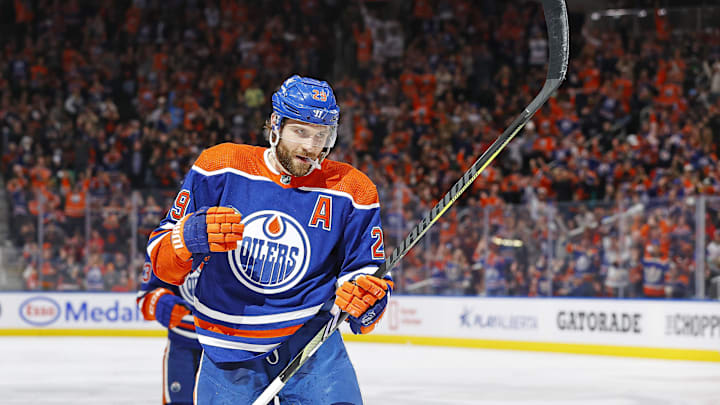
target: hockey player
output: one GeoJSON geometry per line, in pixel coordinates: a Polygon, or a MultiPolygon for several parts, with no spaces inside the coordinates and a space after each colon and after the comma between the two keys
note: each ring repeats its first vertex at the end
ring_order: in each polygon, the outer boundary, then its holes
{"type": "Polygon", "coordinates": [[[168,340],[163,358],[163,404],[182,405],[193,404],[193,395],[195,380],[202,352],[202,348],[198,342],[191,314],[195,286],[199,271],[195,271],[185,279],[184,283],[180,286],[169,284],[162,281],[153,274],[150,262],[146,260],[141,278],[142,283],[137,298],[137,303],[144,318],[149,321],[156,320],[168,329],[168,340]]]}
{"type": "MultiPolygon", "coordinates": [[[[196,385],[197,404],[248,404],[254,400],[331,316],[326,301],[336,294],[335,304],[351,315],[348,319],[353,333],[370,333],[382,316],[392,289],[392,281],[371,276],[385,259],[377,189],[363,173],[346,164],[325,159],[336,142],[339,110],[331,87],[324,81],[294,76],[286,80],[272,98],[273,111],[266,127],[270,148],[233,144],[220,144],[204,151],[190,170],[169,214],[151,235],[147,248],[155,275],[167,282],[180,285],[195,265],[204,264],[195,292],[195,326],[204,351],[196,385]]],[[[335,332],[276,396],[276,402],[299,404],[362,404],[358,382],[339,333],[335,332]]]]}

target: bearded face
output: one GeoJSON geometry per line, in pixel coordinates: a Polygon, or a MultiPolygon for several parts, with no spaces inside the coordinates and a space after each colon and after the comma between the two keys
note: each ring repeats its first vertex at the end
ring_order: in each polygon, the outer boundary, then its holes
{"type": "Polygon", "coordinates": [[[276,148],[276,155],[279,162],[283,167],[287,171],[293,176],[298,177],[304,176],[310,172],[312,165],[309,159],[315,159],[319,157],[319,154],[314,155],[305,150],[294,145],[288,142],[283,142],[282,137],[276,148]]]}

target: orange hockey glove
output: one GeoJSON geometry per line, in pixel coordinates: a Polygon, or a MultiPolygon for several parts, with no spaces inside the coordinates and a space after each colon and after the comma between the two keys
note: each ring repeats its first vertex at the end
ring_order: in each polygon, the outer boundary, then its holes
{"type": "Polygon", "coordinates": [[[390,294],[392,292],[393,284],[391,280],[382,279],[369,275],[363,275],[352,281],[348,281],[344,283],[337,289],[335,304],[342,310],[349,313],[348,321],[354,334],[365,334],[371,332],[382,317],[390,294]]]}
{"type": "Polygon", "coordinates": [[[225,252],[237,249],[237,242],[241,240],[244,230],[244,226],[241,222],[241,214],[232,207],[203,207],[198,210],[185,216],[174,225],[172,232],[172,242],[176,255],[181,259],[187,262],[195,253],[204,254],[212,252],[225,252]]]}

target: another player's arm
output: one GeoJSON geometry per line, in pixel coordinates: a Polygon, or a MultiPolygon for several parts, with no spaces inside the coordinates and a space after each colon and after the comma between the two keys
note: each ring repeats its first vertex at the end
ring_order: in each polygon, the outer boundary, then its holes
{"type": "Polygon", "coordinates": [[[186,306],[184,300],[173,292],[178,289],[166,283],[159,279],[153,274],[150,262],[146,256],[146,261],[141,278],[142,283],[137,298],[137,304],[145,320],[152,321],[156,320],[165,327],[171,329],[179,325],[185,316],[191,313],[190,309],[186,306]]]}

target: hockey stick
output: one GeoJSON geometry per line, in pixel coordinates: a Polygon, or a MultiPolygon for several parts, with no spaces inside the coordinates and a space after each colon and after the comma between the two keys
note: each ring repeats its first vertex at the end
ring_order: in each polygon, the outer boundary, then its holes
{"type": "MultiPolygon", "coordinates": [[[[500,136],[464,174],[445,195],[410,232],[384,263],[379,267],[374,276],[381,278],[399,262],[427,231],[448,209],[517,134],[534,114],[560,85],[566,74],[569,56],[569,30],[565,0],[542,0],[548,33],[549,51],[549,60],[546,80],[540,92],[500,136]]],[[[344,311],[332,318],[289,363],[253,403],[253,405],[267,405],[280,391],[289,380],[331,334],[337,330],[339,326],[348,316],[344,311]]]]}

